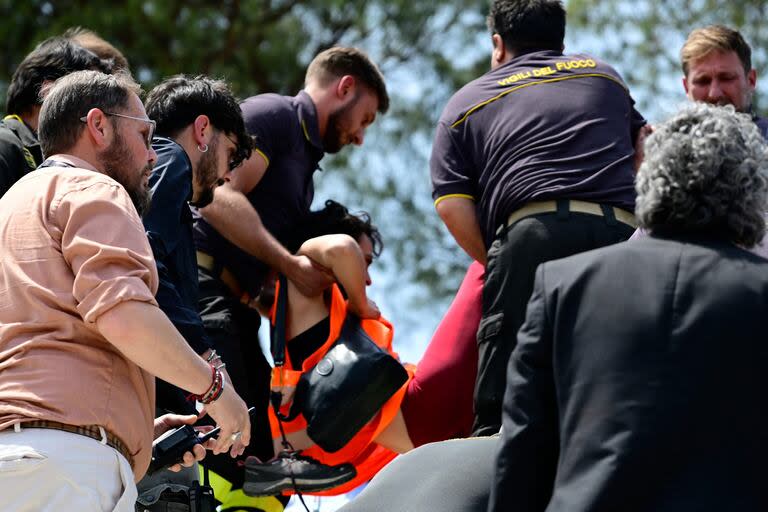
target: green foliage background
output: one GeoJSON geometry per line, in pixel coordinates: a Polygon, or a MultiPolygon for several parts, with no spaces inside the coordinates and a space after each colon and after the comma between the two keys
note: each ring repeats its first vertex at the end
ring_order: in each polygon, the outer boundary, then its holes
{"type": "Polygon", "coordinates": [[[386,250],[374,276],[373,296],[397,325],[425,324],[423,310],[427,308],[429,332],[455,290],[468,260],[456,247],[432,209],[427,163],[432,128],[448,96],[463,83],[482,72],[486,62],[484,18],[488,6],[484,0],[451,0],[438,3],[409,0],[311,0],[224,0],[217,2],[194,0],[127,0],[107,2],[68,0],[0,0],[0,27],[3,48],[0,54],[0,95],[4,91],[15,67],[39,41],[77,25],[92,29],[119,48],[127,56],[134,74],[147,90],[167,76],[179,73],[204,74],[227,79],[240,98],[264,92],[295,94],[302,86],[305,67],[317,52],[337,44],[362,46],[380,66],[389,83],[392,105],[390,112],[370,128],[365,147],[346,150],[321,162],[324,172],[317,178],[317,202],[333,197],[357,209],[369,210],[384,235],[386,250]]]}
{"type": "MultiPolygon", "coordinates": [[[[662,117],[674,109],[678,101],[683,101],[682,72],[679,62],[679,50],[692,29],[714,24],[723,24],[740,31],[752,48],[752,63],[760,78],[766,65],[768,44],[768,27],[765,22],[768,15],[768,3],[763,0],[664,0],[642,1],[612,0],[568,0],[569,29],[578,34],[589,34],[590,38],[599,42],[595,50],[604,59],[620,68],[638,102],[641,111],[650,119],[662,117]]],[[[760,91],[764,89],[759,78],[754,106],[760,111],[760,91]]]]}
{"type": "MultiPolygon", "coordinates": [[[[317,180],[317,202],[333,197],[357,209],[369,210],[384,235],[386,248],[381,262],[376,265],[372,295],[398,327],[400,343],[417,346],[413,353],[419,354],[457,286],[469,260],[455,245],[432,208],[427,163],[435,121],[451,93],[487,69],[490,43],[484,23],[488,0],[444,0],[438,3],[421,0],[223,0],[216,2],[196,0],[127,0],[107,2],[68,0],[0,0],[0,31],[3,35],[0,56],[0,97],[17,63],[41,40],[78,24],[96,31],[124,52],[138,80],[148,89],[165,77],[176,73],[206,74],[227,79],[241,98],[268,91],[294,95],[302,86],[305,67],[317,52],[336,44],[353,45],[366,49],[386,75],[393,100],[391,111],[370,129],[364,147],[344,151],[321,162],[324,171],[317,180]]],[[[754,65],[760,72],[766,63],[768,3],[761,0],[571,0],[566,2],[569,13],[567,50],[591,52],[616,65],[629,84],[641,110],[650,120],[657,120],[684,100],[676,54],[690,28],[717,22],[740,28],[754,49],[754,65]]]]}

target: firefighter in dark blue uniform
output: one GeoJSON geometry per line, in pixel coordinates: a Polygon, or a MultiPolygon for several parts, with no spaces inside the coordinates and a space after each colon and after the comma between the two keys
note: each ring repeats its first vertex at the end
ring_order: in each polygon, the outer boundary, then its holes
{"type": "Polygon", "coordinates": [[[457,242],[471,257],[487,266],[483,297],[483,315],[478,334],[479,362],[475,394],[475,435],[498,433],[507,364],[532,290],[534,274],[537,264],[627,239],[634,230],[634,142],[646,122],[634,108],[627,87],[614,69],[589,55],[564,55],[565,10],[557,0],[495,0],[489,18],[493,41],[492,70],[462,88],[450,99],[438,123],[430,164],[436,209],[457,242]]]}
{"type": "MultiPolygon", "coordinates": [[[[228,184],[219,188],[212,204],[200,210],[194,228],[200,290],[199,308],[204,325],[216,349],[226,363],[235,386],[249,405],[255,406],[260,416],[253,418],[251,448],[262,461],[268,461],[273,455],[271,432],[266,415],[269,396],[271,369],[262,352],[258,342],[259,313],[251,306],[270,268],[283,273],[306,295],[315,295],[330,285],[331,277],[307,258],[289,253],[280,241],[308,213],[314,194],[313,177],[324,154],[337,152],[345,145],[363,143],[365,131],[378,114],[387,112],[389,101],[383,77],[374,63],[360,50],[353,48],[331,48],[317,55],[307,70],[304,89],[295,96],[263,94],[246,99],[241,106],[247,130],[254,139],[254,153],[242,166],[234,171],[228,184]]],[[[218,488],[228,490],[234,501],[243,500],[241,472],[220,477],[218,488]]]]}

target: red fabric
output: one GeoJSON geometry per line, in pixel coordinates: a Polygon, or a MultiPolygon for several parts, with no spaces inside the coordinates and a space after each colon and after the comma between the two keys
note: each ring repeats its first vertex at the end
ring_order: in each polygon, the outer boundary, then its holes
{"type": "Polygon", "coordinates": [[[485,267],[474,261],[469,268],[455,298],[436,330],[409,386],[401,407],[410,437],[415,446],[451,438],[466,437],[470,434],[473,421],[473,393],[477,370],[478,355],[476,337],[482,311],[482,291],[485,267]]]}

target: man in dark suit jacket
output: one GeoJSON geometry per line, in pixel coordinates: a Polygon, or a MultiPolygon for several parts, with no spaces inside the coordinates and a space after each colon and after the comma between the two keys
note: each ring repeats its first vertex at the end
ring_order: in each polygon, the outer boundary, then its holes
{"type": "Polygon", "coordinates": [[[768,306],[768,261],[745,250],[763,237],[765,226],[768,150],[750,117],[733,111],[732,107],[691,106],[657,128],[646,144],[646,159],[638,174],[636,218],[652,236],[542,265],[537,270],[535,286],[509,367],[503,414],[503,425],[488,511],[502,511],[768,511],[768,479],[765,466],[768,455],[768,341],[764,330],[768,306]]]}

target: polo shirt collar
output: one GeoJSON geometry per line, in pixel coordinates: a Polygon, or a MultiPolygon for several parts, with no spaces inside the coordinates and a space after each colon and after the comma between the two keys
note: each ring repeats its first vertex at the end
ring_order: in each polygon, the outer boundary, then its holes
{"type": "Polygon", "coordinates": [[[319,125],[316,107],[312,99],[306,92],[302,90],[294,98],[294,102],[305,139],[320,151],[324,150],[322,141],[319,132],[319,125]]]}
{"type": "Polygon", "coordinates": [[[29,147],[39,145],[39,142],[35,133],[18,115],[11,114],[4,117],[3,121],[11,128],[12,128],[21,141],[23,145],[29,147]]]}

